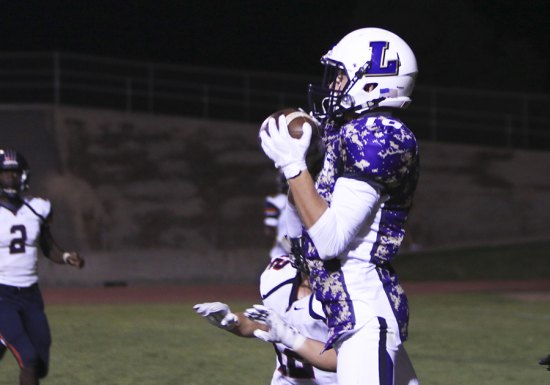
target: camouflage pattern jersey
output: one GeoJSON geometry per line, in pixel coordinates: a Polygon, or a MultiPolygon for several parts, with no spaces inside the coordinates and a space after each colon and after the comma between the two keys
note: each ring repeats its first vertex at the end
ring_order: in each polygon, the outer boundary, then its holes
{"type": "Polygon", "coordinates": [[[310,280],[317,297],[323,304],[329,327],[328,348],[344,334],[351,333],[372,317],[381,317],[385,319],[390,330],[402,341],[406,340],[408,324],[408,305],[406,296],[391,265],[405,234],[405,224],[411,205],[418,178],[419,164],[418,146],[415,137],[404,123],[388,114],[380,113],[369,113],[341,126],[329,125],[325,127],[324,140],[326,148],[326,155],[323,168],[316,180],[316,190],[330,204],[336,181],[340,177],[364,181],[379,189],[384,200],[381,204],[375,207],[376,215],[369,216],[344,252],[335,258],[324,261],[320,259],[312,241],[304,230],[304,250],[310,273],[310,280]]]}

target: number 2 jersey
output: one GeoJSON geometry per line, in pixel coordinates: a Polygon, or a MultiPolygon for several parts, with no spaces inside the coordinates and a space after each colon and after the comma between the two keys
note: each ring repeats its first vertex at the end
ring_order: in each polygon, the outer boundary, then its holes
{"type": "MultiPolygon", "coordinates": [[[[303,335],[309,338],[325,342],[328,337],[328,329],[320,301],[309,295],[297,300],[297,291],[301,282],[300,273],[291,265],[289,255],[281,255],[271,259],[271,261],[260,277],[260,292],[264,305],[275,311],[288,323],[294,327],[303,335]]],[[[278,343],[274,345],[277,357],[275,370],[272,378],[271,385],[337,385],[336,373],[321,370],[304,361],[293,351],[282,344],[278,343]]]]}
{"type": "Polygon", "coordinates": [[[21,206],[15,213],[0,205],[0,284],[18,287],[26,287],[30,286],[38,281],[37,266],[37,262],[39,243],[39,239],[43,220],[49,216],[51,209],[50,201],[34,197],[36,198],[24,198],[26,203],[21,206]],[[32,210],[27,206],[31,206],[32,210]]]}

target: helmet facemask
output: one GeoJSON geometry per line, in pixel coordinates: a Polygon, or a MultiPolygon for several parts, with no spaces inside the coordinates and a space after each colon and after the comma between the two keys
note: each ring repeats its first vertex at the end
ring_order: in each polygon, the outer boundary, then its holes
{"type": "MultiPolygon", "coordinates": [[[[18,197],[23,190],[22,185],[23,173],[19,170],[12,170],[19,173],[18,177],[12,180],[13,182],[9,184],[2,183],[0,186],[0,193],[5,196],[11,199],[18,197]]],[[[5,172],[9,170],[0,170],[0,172],[5,172]]]]}
{"type": "Polygon", "coordinates": [[[324,66],[324,73],[321,85],[309,85],[309,95],[308,93],[310,107],[312,111],[313,116],[322,122],[327,119],[332,120],[340,116],[341,105],[350,86],[349,77],[342,63],[334,61],[324,61],[322,58],[322,63],[324,66]],[[343,81],[345,77],[345,82],[343,81]]]}
{"type": "Polygon", "coordinates": [[[0,182],[0,195],[6,196],[9,199],[14,199],[20,197],[22,193],[28,189],[29,187],[28,181],[30,172],[26,160],[18,153],[13,150],[4,150],[0,149],[0,171],[14,171],[18,173],[17,178],[13,179],[7,183],[3,183],[7,181],[0,182]]]}

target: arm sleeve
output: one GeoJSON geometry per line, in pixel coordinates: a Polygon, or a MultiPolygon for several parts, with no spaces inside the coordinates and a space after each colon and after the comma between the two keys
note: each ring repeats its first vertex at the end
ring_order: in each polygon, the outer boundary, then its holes
{"type": "Polygon", "coordinates": [[[346,249],[365,221],[370,215],[374,207],[376,207],[382,198],[380,191],[367,182],[341,177],[336,182],[332,199],[331,205],[322,215],[319,219],[308,231],[308,233],[314,243],[320,258],[324,260],[330,259],[336,257],[346,249]]]}
{"type": "Polygon", "coordinates": [[[296,238],[302,236],[302,224],[296,207],[289,202],[288,201],[285,210],[286,210],[287,234],[289,238],[296,238]]]}

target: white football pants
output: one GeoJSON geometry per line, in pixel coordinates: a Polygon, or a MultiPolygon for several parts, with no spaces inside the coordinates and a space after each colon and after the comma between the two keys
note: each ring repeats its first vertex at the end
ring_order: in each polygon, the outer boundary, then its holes
{"type": "Polygon", "coordinates": [[[378,318],[373,318],[360,329],[354,333],[344,337],[335,346],[338,356],[337,366],[338,385],[419,385],[418,380],[411,362],[403,346],[395,337],[393,331],[387,329],[384,319],[378,318]]]}

